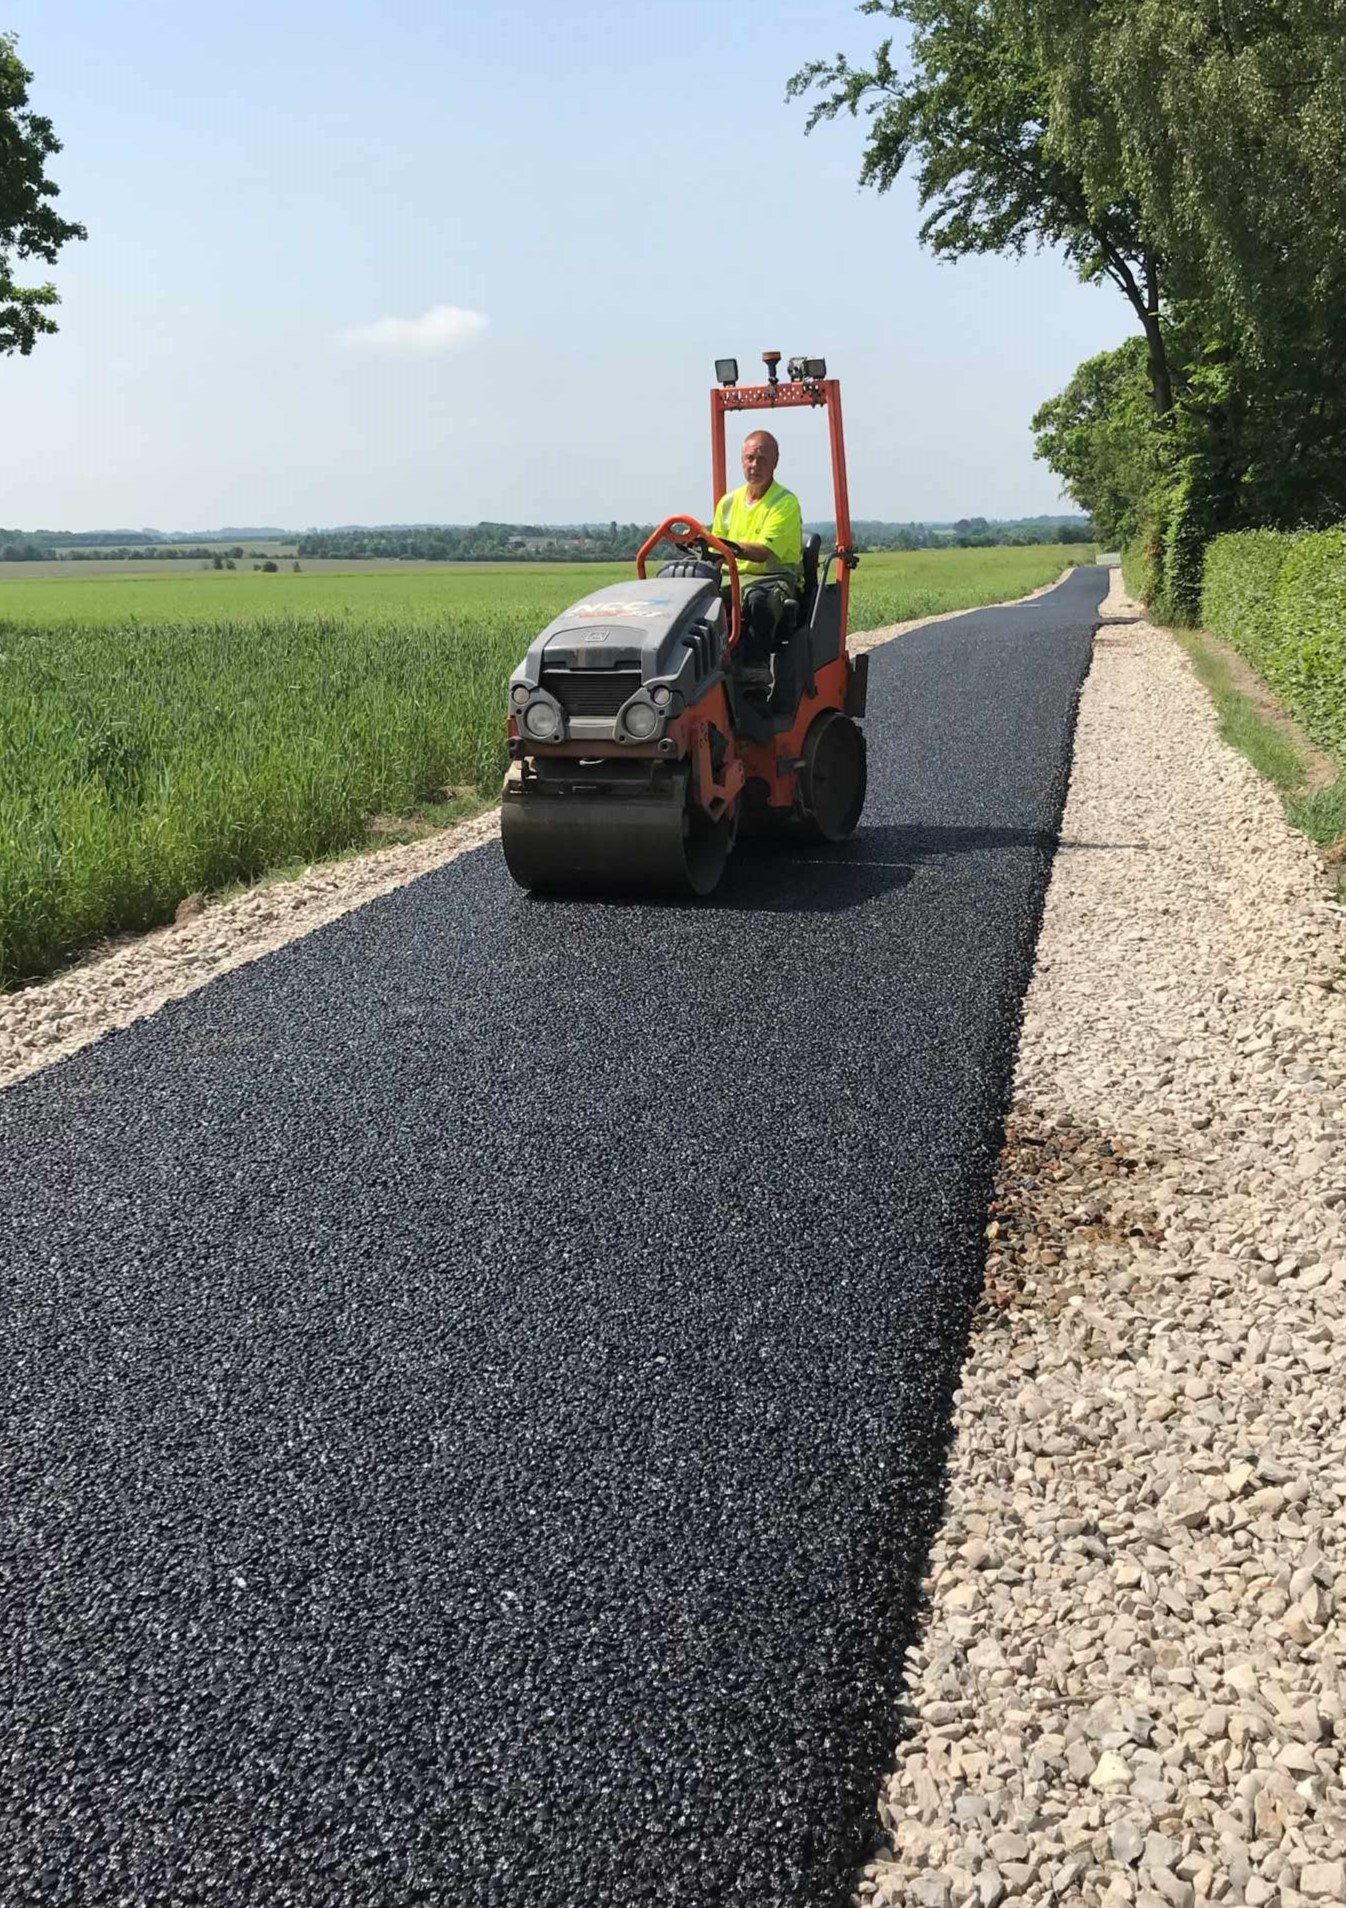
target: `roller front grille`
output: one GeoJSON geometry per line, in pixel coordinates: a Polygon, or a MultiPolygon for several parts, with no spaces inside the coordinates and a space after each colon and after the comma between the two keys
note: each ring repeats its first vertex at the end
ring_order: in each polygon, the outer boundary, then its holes
{"type": "Polygon", "coordinates": [[[581,717],[613,717],[640,685],[640,671],[635,669],[617,669],[580,671],[554,668],[543,671],[540,685],[553,695],[569,715],[581,717]]]}

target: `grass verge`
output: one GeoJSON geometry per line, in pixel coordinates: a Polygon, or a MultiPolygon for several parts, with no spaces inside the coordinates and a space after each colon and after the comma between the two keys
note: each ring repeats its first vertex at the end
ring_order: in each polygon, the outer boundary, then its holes
{"type": "MultiPolygon", "coordinates": [[[[443,800],[418,803],[409,813],[397,816],[377,815],[369,818],[362,838],[321,858],[323,865],[349,862],[383,849],[410,845],[433,837],[458,824],[473,819],[496,805],[497,794],[468,789],[449,793],[443,800]]],[[[258,889],[294,881],[312,871],[313,861],[300,856],[271,867],[254,880],[235,882],[211,894],[212,902],[222,903],[258,889]]]]}
{"type": "Polygon", "coordinates": [[[1221,737],[1241,752],[1280,793],[1289,822],[1324,849],[1340,898],[1346,899],[1346,770],[1316,747],[1237,654],[1207,633],[1173,630],[1174,635],[1215,704],[1221,737]]]}

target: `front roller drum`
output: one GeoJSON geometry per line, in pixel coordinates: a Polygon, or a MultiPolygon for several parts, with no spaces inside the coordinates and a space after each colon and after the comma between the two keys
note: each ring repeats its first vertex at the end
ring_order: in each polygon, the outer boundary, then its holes
{"type": "Polygon", "coordinates": [[[524,779],[517,768],[511,771],[502,796],[502,841],[509,873],[519,885],[537,894],[708,895],[718,883],[734,839],[734,817],[713,820],[690,800],[690,771],[684,766],[660,782],[628,791],[611,785],[542,785],[524,779]]]}

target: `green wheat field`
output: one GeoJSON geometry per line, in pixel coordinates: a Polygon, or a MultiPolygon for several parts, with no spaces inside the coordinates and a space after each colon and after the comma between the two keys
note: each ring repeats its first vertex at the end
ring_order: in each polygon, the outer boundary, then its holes
{"type": "MultiPolygon", "coordinates": [[[[328,574],[204,572],[196,576],[47,578],[0,581],[0,987],[46,974],[110,933],[163,924],[181,899],[364,844],[393,817],[440,818],[492,795],[503,771],[504,683],[536,629],[585,592],[631,574],[630,566],[522,564],[328,574]]],[[[1077,545],[881,554],[864,558],[852,586],[853,630],[1020,596],[1093,554],[1077,545]]]]}

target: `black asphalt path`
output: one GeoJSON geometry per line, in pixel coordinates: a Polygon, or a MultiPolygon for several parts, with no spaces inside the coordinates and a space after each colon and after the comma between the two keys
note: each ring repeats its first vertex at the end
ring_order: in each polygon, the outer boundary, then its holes
{"type": "Polygon", "coordinates": [[[976,1292],[993,1159],[1104,573],[1092,568],[1028,606],[970,614],[893,643],[871,659],[870,800],[858,837],[841,851],[740,851],[714,900],[680,907],[531,901],[510,886],[497,847],[479,850],[0,1095],[3,1537],[0,1559],[0,1902],[15,1904],[571,1908],[641,1902],[704,1908],[843,1903],[898,1733],[902,1662],[940,1497],[950,1402],[976,1292]]]}

